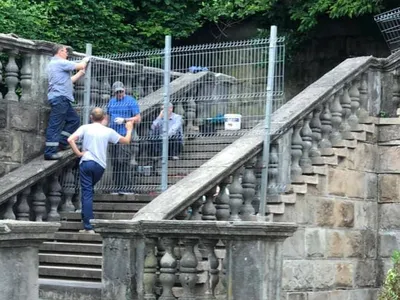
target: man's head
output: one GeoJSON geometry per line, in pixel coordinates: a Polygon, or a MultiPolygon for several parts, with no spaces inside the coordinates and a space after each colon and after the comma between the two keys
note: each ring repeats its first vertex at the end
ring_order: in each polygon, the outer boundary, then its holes
{"type": "Polygon", "coordinates": [[[125,95],[125,88],[123,83],[119,81],[116,81],[112,86],[112,90],[114,94],[117,99],[122,99],[125,95]]]}
{"type": "Polygon", "coordinates": [[[65,46],[57,44],[53,46],[52,51],[53,56],[56,56],[63,59],[67,59],[68,57],[69,52],[69,48],[65,46]]]}
{"type": "Polygon", "coordinates": [[[103,109],[98,107],[96,107],[91,110],[90,117],[93,122],[100,122],[104,119],[105,115],[103,109]]]}
{"type": "MultiPolygon", "coordinates": [[[[173,111],[173,104],[170,102],[169,101],[167,108],[168,106],[168,114],[171,115],[173,111]]],[[[164,105],[162,105],[162,110],[164,110],[164,105]]]]}

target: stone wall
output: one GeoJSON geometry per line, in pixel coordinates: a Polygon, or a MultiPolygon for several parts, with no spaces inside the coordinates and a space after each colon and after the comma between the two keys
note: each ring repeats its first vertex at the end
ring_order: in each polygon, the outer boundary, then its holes
{"type": "Polygon", "coordinates": [[[296,205],[285,207],[286,221],[294,221],[298,223],[299,228],[295,235],[286,241],[284,247],[285,252],[282,299],[293,300],[312,300],[323,299],[334,300],[338,299],[359,300],[376,299],[379,284],[378,245],[378,147],[376,143],[376,134],[370,134],[366,141],[348,141],[347,147],[334,148],[337,161],[332,160],[324,166],[325,174],[315,175],[319,178],[316,185],[308,185],[307,192],[302,195],[297,195],[296,205]]]}

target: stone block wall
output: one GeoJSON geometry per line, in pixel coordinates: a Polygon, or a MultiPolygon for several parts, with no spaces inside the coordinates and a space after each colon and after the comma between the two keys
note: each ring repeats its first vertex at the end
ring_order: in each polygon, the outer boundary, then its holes
{"type": "Polygon", "coordinates": [[[335,155],[329,158],[330,163],[325,165],[325,174],[313,175],[318,178],[318,185],[307,185],[307,192],[301,195],[296,194],[296,203],[292,205],[286,205],[284,220],[298,222],[299,228],[292,238],[287,239],[284,246],[285,256],[283,271],[283,288],[282,299],[289,300],[312,300],[323,299],[334,300],[339,299],[343,300],[376,299],[378,294],[380,266],[378,254],[379,243],[378,234],[378,178],[379,153],[375,134],[371,139],[360,141],[352,141],[344,148],[334,148],[335,155]]]}

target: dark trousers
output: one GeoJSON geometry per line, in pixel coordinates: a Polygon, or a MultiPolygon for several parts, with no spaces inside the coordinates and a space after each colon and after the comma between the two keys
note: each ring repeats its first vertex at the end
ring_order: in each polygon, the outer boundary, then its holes
{"type": "Polygon", "coordinates": [[[80,119],[78,115],[72,106],[70,100],[63,96],[61,96],[48,100],[51,106],[51,110],[48,122],[48,126],[46,132],[46,138],[45,157],[56,153],[58,148],[60,144],[64,146],[68,145],[67,138],[74,132],[78,129],[80,123],[80,119]]]}
{"type": "Polygon", "coordinates": [[[80,174],[81,190],[82,218],[85,230],[90,230],[94,229],[90,223],[90,220],[93,219],[93,201],[94,187],[96,183],[100,180],[103,174],[105,169],[97,163],[93,161],[82,161],[80,164],[80,174]]]}
{"type": "Polygon", "coordinates": [[[110,145],[110,153],[111,163],[113,167],[112,177],[114,185],[113,186],[113,192],[119,191],[128,192],[132,191],[133,187],[133,183],[134,167],[131,163],[132,158],[134,158],[134,145],[130,144],[126,145],[118,144],[110,145]]]}
{"type": "MultiPolygon", "coordinates": [[[[183,147],[181,139],[177,139],[172,137],[173,138],[169,138],[168,143],[168,155],[169,157],[174,156],[178,156],[181,152],[183,147]]],[[[157,138],[149,141],[149,153],[148,153],[150,157],[157,157],[162,156],[162,140],[161,138],[157,138]]]]}

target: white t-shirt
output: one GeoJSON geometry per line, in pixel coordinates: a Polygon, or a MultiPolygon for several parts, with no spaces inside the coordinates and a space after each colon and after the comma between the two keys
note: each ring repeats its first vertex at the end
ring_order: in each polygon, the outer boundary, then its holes
{"type": "Polygon", "coordinates": [[[82,141],[82,151],[85,151],[85,153],[82,157],[80,162],[85,161],[91,160],[96,162],[104,168],[106,168],[106,161],[107,147],[109,142],[114,144],[118,143],[118,142],[121,137],[116,131],[99,123],[93,123],[80,126],[75,133],[82,141]]]}

